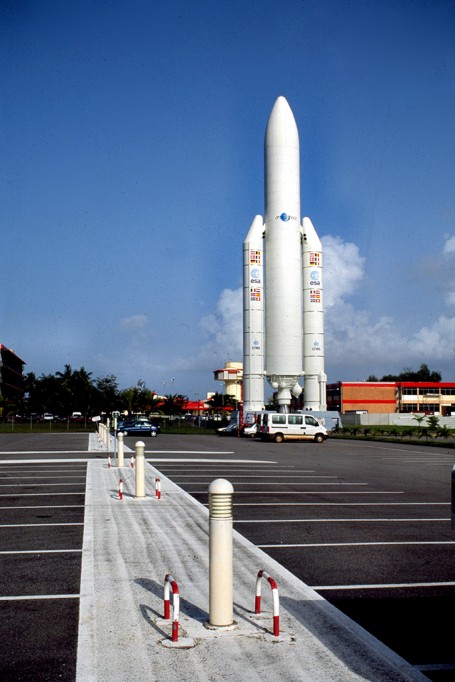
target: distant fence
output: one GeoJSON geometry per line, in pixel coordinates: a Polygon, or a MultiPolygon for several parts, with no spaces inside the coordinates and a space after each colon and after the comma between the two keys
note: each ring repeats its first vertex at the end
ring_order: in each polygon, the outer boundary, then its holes
{"type": "MultiPolygon", "coordinates": [[[[382,413],[378,414],[361,414],[349,413],[341,415],[343,426],[353,425],[358,426],[383,426],[387,425],[413,427],[417,427],[419,425],[413,414],[382,413]]],[[[436,415],[440,427],[445,426],[450,429],[455,429],[455,416],[444,417],[436,415]]],[[[427,419],[425,418],[421,425],[427,427],[427,419]]]]}

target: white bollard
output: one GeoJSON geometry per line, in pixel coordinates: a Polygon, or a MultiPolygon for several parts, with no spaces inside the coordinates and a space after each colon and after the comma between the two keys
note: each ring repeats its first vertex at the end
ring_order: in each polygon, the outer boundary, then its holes
{"type": "Polygon", "coordinates": [[[110,432],[110,421],[108,417],[106,420],[106,421],[105,442],[106,446],[109,451],[110,432]]]}
{"type": "Polygon", "coordinates": [[[118,439],[118,467],[123,467],[124,465],[124,434],[120,432],[117,437],[118,439]]]}
{"type": "Polygon", "coordinates": [[[142,441],[138,441],[135,446],[136,452],[136,459],[135,474],[136,482],[136,492],[135,497],[140,498],[145,497],[144,486],[144,468],[145,456],[144,458],[145,445],[142,441]]]}
{"type": "Polygon", "coordinates": [[[233,625],[233,527],[232,500],[234,490],[232,484],[224,479],[216,479],[209,485],[209,625],[216,627],[225,627],[233,625]]]}

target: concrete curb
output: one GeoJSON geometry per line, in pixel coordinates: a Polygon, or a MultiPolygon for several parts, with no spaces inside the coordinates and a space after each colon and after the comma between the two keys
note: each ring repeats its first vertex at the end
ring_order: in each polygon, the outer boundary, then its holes
{"type": "Polygon", "coordinates": [[[77,682],[141,680],[260,680],[315,680],[423,681],[428,679],[345,616],[279,564],[234,530],[234,618],[238,627],[225,631],[205,628],[208,617],[208,510],[151,465],[146,463],[146,498],[135,499],[134,470],[110,468],[98,461],[88,462],[80,609],[77,673],[77,682]],[[272,637],[272,595],[263,590],[263,613],[259,617],[254,614],[255,583],[257,571],[262,568],[275,578],[280,589],[280,637],[272,637]],[[180,585],[180,634],[178,643],[171,643],[171,621],[163,621],[163,584],[165,573],[171,573],[180,585]],[[122,471],[124,483],[124,500],[118,500],[118,481],[122,471]],[[155,496],[155,477],[161,478],[162,496],[160,501],[155,496]]]}

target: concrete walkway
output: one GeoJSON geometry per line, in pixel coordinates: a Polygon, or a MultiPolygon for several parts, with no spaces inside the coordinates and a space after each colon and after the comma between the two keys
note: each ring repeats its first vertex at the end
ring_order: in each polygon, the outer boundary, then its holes
{"type": "Polygon", "coordinates": [[[77,682],[109,682],[251,680],[339,681],[350,680],[380,681],[428,680],[424,676],[357,625],[281,566],[234,531],[234,617],[238,628],[226,631],[207,629],[208,611],[208,510],[146,462],[146,498],[135,499],[135,471],[129,467],[108,469],[105,462],[88,462],[80,609],[77,674],[77,682]],[[171,573],[178,583],[180,594],[179,642],[171,643],[171,623],[163,620],[163,584],[166,573],[171,573]],[[254,616],[255,577],[260,568],[266,570],[278,584],[280,599],[280,637],[272,636],[272,591],[267,582],[262,583],[262,616],[254,616]],[[161,479],[161,501],[155,497],[155,476],[161,479]],[[118,499],[119,478],[124,480],[123,500],[118,499]]]}

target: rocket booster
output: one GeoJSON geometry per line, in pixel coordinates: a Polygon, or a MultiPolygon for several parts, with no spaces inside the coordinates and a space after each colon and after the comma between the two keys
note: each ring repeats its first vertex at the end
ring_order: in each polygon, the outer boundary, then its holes
{"type": "Polygon", "coordinates": [[[304,405],[305,409],[320,410],[326,410],[326,386],[327,378],[324,372],[324,321],[323,298],[323,257],[322,244],[310,219],[305,217],[302,221],[303,292],[304,330],[304,405]]]}
{"type": "Polygon", "coordinates": [[[257,215],[254,219],[243,244],[243,345],[243,396],[244,404],[248,410],[258,411],[263,409],[264,405],[264,317],[263,234],[264,228],[262,216],[257,215]]]}

